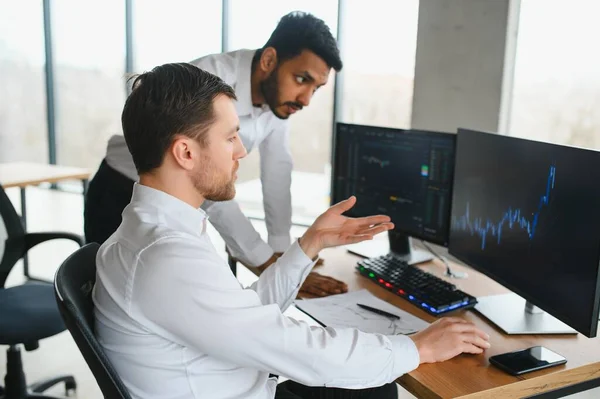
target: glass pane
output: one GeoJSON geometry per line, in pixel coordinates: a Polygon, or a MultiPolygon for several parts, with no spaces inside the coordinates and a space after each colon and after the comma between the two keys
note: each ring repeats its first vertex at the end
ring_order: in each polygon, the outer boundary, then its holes
{"type": "Polygon", "coordinates": [[[510,126],[509,132],[513,135],[563,144],[596,148],[600,148],[600,98],[600,53],[597,49],[600,30],[597,18],[600,13],[600,2],[585,0],[573,0],[566,4],[558,1],[528,0],[522,2],[520,19],[510,126]]]}
{"type": "Polygon", "coordinates": [[[21,1],[13,2],[5,1],[0,3],[0,162],[23,161],[48,162],[48,152],[44,64],[45,60],[42,1],[21,1]]]}
{"type": "MultiPolygon", "coordinates": [[[[291,128],[291,149],[294,161],[294,176],[292,180],[292,194],[294,221],[305,222],[318,215],[328,206],[330,161],[333,108],[334,72],[332,72],[326,85],[315,94],[309,106],[290,118],[291,128]]],[[[297,10],[308,12],[325,21],[335,38],[337,30],[337,14],[338,2],[333,0],[301,0],[287,1],[265,0],[248,1],[244,0],[231,0],[230,19],[229,46],[231,50],[242,48],[258,49],[265,44],[281,17],[292,11],[297,10]]],[[[262,208],[262,195],[258,181],[259,175],[258,148],[241,162],[239,177],[238,199],[246,209],[262,208]]]]}
{"type": "Polygon", "coordinates": [[[282,16],[292,11],[298,10],[311,13],[325,22],[335,37],[337,30],[337,16],[338,0],[290,0],[286,1],[268,0],[230,0],[230,14],[229,27],[230,27],[228,48],[232,50],[244,48],[254,49],[262,47],[270,36],[282,16]]]}
{"type": "Polygon", "coordinates": [[[163,0],[133,0],[134,71],[139,72],[147,71],[158,65],[173,62],[188,62],[205,55],[221,51],[222,0],[174,0],[167,2],[163,0]]]}
{"type": "Polygon", "coordinates": [[[343,72],[343,107],[339,118],[341,122],[402,128],[410,128],[411,120],[418,18],[419,0],[370,0],[368,1],[349,1],[345,3],[344,32],[342,53],[345,65],[343,72]]]}
{"type": "Polygon", "coordinates": [[[124,2],[115,0],[99,2],[83,2],[76,0],[63,0],[52,3],[52,29],[55,60],[56,106],[57,164],[87,167],[95,170],[105,153],[107,140],[112,135],[121,131],[120,117],[126,94],[124,76],[125,54],[125,9],[124,2]]]}

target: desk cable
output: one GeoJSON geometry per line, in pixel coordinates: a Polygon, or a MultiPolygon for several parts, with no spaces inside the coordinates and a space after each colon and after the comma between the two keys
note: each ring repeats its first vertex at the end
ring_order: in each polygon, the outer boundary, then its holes
{"type": "Polygon", "coordinates": [[[446,258],[439,255],[435,252],[433,250],[425,241],[421,240],[421,242],[426,249],[435,257],[441,261],[445,265],[446,269],[445,276],[458,279],[463,279],[468,277],[468,273],[460,271],[453,271],[450,267],[449,263],[446,258]]]}

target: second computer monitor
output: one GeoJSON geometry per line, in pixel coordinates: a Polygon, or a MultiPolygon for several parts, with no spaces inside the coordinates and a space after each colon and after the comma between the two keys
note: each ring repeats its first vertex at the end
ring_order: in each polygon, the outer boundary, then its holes
{"type": "Polygon", "coordinates": [[[357,217],[378,214],[390,215],[396,229],[390,233],[390,244],[393,251],[401,254],[411,249],[407,237],[413,237],[442,245],[447,245],[449,230],[449,217],[455,153],[455,135],[447,133],[398,129],[338,123],[336,128],[332,183],[332,203],[336,203],[354,194],[357,198],[357,205],[347,214],[357,217]]]}
{"type": "Polygon", "coordinates": [[[570,326],[588,336],[596,336],[600,287],[599,269],[600,257],[600,152],[533,141],[493,134],[459,129],[458,138],[449,248],[450,253],[512,290],[523,298],[512,294],[478,298],[477,309],[507,333],[569,333],[570,326]],[[537,306],[549,313],[539,313],[533,305],[537,306]],[[567,326],[553,318],[550,314],[563,321],[567,326]]]}

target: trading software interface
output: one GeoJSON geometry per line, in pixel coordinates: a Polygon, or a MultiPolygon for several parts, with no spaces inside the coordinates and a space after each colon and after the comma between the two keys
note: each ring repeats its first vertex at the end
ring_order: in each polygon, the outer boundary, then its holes
{"type": "Polygon", "coordinates": [[[375,214],[385,214],[390,216],[397,230],[408,235],[445,245],[448,237],[450,204],[454,162],[455,135],[445,133],[410,131],[395,129],[342,124],[338,124],[336,135],[336,152],[334,164],[333,202],[338,202],[352,195],[357,196],[357,204],[348,214],[352,216],[363,216],[375,214]]]}

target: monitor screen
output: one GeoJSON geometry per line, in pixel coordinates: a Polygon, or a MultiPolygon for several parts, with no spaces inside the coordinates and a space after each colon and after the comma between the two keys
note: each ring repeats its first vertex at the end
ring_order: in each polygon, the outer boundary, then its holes
{"type": "Polygon", "coordinates": [[[570,326],[588,336],[596,334],[599,297],[600,213],[600,152],[538,142],[505,136],[459,129],[458,133],[449,248],[451,254],[492,278],[570,326]]]}
{"type": "Polygon", "coordinates": [[[378,214],[385,214],[390,216],[397,232],[442,245],[447,245],[449,225],[450,204],[454,162],[455,135],[446,133],[386,128],[338,123],[336,128],[332,188],[332,203],[336,203],[353,195],[357,197],[357,205],[347,214],[357,217],[378,214]]]}

